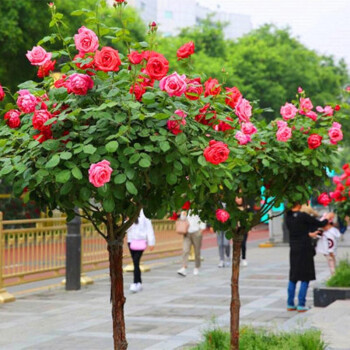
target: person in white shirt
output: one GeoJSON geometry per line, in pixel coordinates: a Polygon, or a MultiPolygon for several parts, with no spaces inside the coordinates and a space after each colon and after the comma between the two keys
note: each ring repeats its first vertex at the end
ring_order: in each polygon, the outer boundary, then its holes
{"type": "Polygon", "coordinates": [[[335,255],[336,257],[337,240],[341,235],[339,230],[333,226],[333,222],[331,222],[325,226],[322,235],[319,239],[317,243],[316,249],[317,253],[324,254],[327,259],[331,274],[333,275],[335,271],[336,264],[336,260],[335,255]]]}
{"type": "Polygon", "coordinates": [[[151,220],[147,219],[144,214],[143,210],[141,210],[139,217],[135,223],[128,229],[127,234],[127,239],[130,252],[133,261],[134,269],[134,281],[130,287],[130,291],[134,293],[138,292],[142,290],[142,284],[140,266],[140,261],[143,253],[147,246],[148,245],[151,252],[154,248],[155,242],[155,237],[153,228],[151,220]]]}
{"type": "MultiPolygon", "coordinates": [[[[198,215],[192,215],[190,211],[187,216],[187,219],[189,223],[188,233],[184,235],[183,244],[183,264],[182,268],[177,271],[178,274],[184,277],[187,275],[187,269],[188,259],[190,251],[191,245],[195,246],[194,247],[195,257],[195,267],[193,271],[194,276],[199,274],[199,270],[201,263],[201,258],[200,253],[202,241],[202,231],[206,228],[206,224],[201,221],[198,215]]],[[[186,219],[186,212],[182,212],[180,218],[181,220],[186,219]]]]}

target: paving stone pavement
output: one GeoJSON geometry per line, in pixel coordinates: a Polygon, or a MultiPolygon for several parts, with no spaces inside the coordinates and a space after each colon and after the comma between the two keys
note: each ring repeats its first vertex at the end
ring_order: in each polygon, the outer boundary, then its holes
{"type": "MultiPolygon", "coordinates": [[[[228,327],[229,321],[230,285],[230,268],[217,269],[218,257],[216,248],[203,250],[204,259],[199,276],[195,276],[190,272],[186,278],[177,275],[176,271],[179,267],[179,258],[164,259],[161,264],[143,275],[144,290],[137,294],[130,294],[128,288],[131,281],[131,274],[125,274],[125,291],[127,298],[125,309],[127,336],[130,350],[159,350],[186,349],[200,340],[203,330],[213,325],[213,319],[218,326],[228,327]]],[[[27,295],[19,298],[14,303],[0,304],[0,350],[109,350],[113,348],[109,296],[109,282],[107,274],[92,285],[83,288],[79,291],[67,292],[61,288],[27,295]]],[[[289,250],[287,246],[268,248],[258,248],[256,243],[249,243],[248,248],[249,267],[242,268],[240,280],[241,310],[241,323],[256,326],[261,326],[287,330],[301,328],[305,322],[305,315],[286,311],[286,289],[288,273],[289,250]]],[[[318,281],[324,279],[330,274],[324,257],[317,255],[316,260],[318,281]]],[[[339,249],[339,257],[350,253],[350,245],[339,249]]],[[[308,294],[308,303],[312,306],[312,287],[308,294]]]]}

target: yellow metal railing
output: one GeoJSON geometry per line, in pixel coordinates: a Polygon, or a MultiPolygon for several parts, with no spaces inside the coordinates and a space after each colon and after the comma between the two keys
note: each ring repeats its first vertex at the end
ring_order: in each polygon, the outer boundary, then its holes
{"type": "MultiPolygon", "coordinates": [[[[5,286],[9,286],[41,280],[64,275],[65,271],[65,258],[67,226],[64,218],[45,218],[25,220],[2,220],[2,215],[0,211],[0,303],[1,301],[1,292],[5,286]]],[[[90,223],[84,220],[81,225],[82,247],[82,272],[99,269],[108,266],[108,259],[107,244],[90,223]]],[[[146,250],[144,260],[148,260],[157,257],[173,254],[180,251],[182,247],[182,236],[176,234],[173,220],[152,220],[156,238],[156,246],[152,252],[146,250]]],[[[124,256],[127,263],[130,259],[130,254],[125,239],[124,256]]]]}

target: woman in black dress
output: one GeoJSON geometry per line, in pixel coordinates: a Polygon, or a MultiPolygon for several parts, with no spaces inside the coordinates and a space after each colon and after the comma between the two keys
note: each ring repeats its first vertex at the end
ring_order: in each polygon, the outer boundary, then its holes
{"type": "Polygon", "coordinates": [[[290,268],[288,290],[288,302],[287,311],[295,311],[302,312],[309,310],[305,306],[306,298],[309,282],[316,279],[314,261],[315,250],[312,244],[312,237],[316,235],[317,228],[325,226],[334,214],[333,213],[329,213],[326,219],[322,221],[318,220],[306,213],[300,211],[301,207],[299,203],[294,205],[292,209],[286,214],[286,223],[290,236],[290,268]],[[297,281],[301,281],[301,284],[298,297],[299,302],[297,307],[294,305],[294,300],[297,281]]]}

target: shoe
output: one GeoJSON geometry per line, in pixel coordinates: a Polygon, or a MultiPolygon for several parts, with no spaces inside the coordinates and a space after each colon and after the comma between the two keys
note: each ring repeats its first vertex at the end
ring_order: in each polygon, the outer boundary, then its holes
{"type": "Polygon", "coordinates": [[[194,275],[198,275],[199,273],[199,269],[198,268],[194,268],[193,273],[194,275]]]}
{"type": "Polygon", "coordinates": [[[302,306],[298,306],[297,309],[298,312],[305,312],[310,310],[310,307],[302,306]]]}
{"type": "Polygon", "coordinates": [[[137,293],[138,291],[137,283],[132,283],[130,286],[130,291],[133,293],[137,293]]]}
{"type": "Polygon", "coordinates": [[[183,267],[177,271],[178,274],[184,277],[186,277],[187,273],[186,270],[187,269],[183,267]]]}
{"type": "Polygon", "coordinates": [[[230,261],[226,261],[225,263],[225,267],[230,267],[230,261]]]}
{"type": "Polygon", "coordinates": [[[246,259],[242,259],[242,266],[244,267],[248,266],[248,263],[246,259]]]}
{"type": "Polygon", "coordinates": [[[296,306],[288,305],[287,306],[287,311],[296,311],[297,309],[297,307],[296,306]]]}
{"type": "Polygon", "coordinates": [[[218,265],[218,268],[223,268],[224,266],[224,261],[222,260],[221,259],[218,265]]]}
{"type": "Polygon", "coordinates": [[[137,283],[136,286],[137,292],[139,292],[143,290],[142,283],[137,283]]]}

